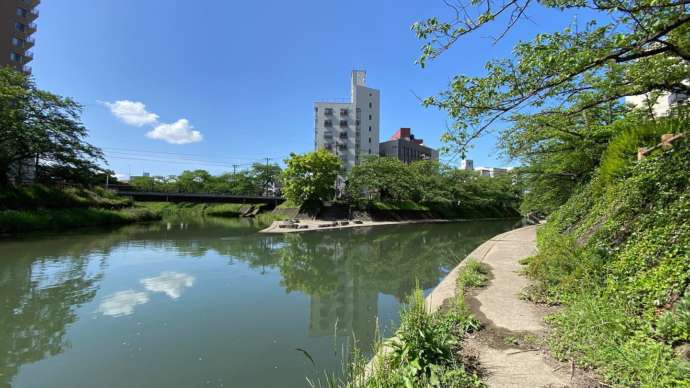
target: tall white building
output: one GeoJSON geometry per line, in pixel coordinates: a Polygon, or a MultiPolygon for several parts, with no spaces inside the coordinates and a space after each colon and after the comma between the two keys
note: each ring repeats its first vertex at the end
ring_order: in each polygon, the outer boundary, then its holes
{"type": "Polygon", "coordinates": [[[341,159],[344,171],[348,171],[359,162],[364,155],[379,155],[379,147],[380,95],[379,90],[370,88],[365,86],[366,71],[354,70],[351,77],[351,96],[349,102],[315,102],[315,150],[324,149],[331,151],[341,159]]]}
{"type": "MultiPolygon", "coordinates": [[[[667,116],[673,107],[688,103],[688,95],[680,93],[659,92],[654,101],[649,101],[653,98],[652,93],[648,93],[640,95],[628,96],[625,97],[625,103],[632,105],[635,107],[645,109],[650,109],[653,116],[658,117],[667,116]]],[[[687,85],[690,85],[690,80],[686,80],[682,82],[687,85]]]]}

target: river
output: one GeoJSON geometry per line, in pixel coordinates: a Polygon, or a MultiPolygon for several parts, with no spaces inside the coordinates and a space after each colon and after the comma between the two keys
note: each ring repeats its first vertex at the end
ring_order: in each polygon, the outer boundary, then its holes
{"type": "Polygon", "coordinates": [[[400,304],[417,284],[428,290],[473,249],[487,239],[515,226],[515,221],[479,221],[447,224],[401,225],[284,235],[257,234],[261,226],[248,219],[182,218],[110,229],[92,229],[0,240],[0,387],[32,388],[39,387],[304,387],[307,378],[340,371],[354,334],[361,348],[369,349],[380,326],[383,335],[390,335],[396,326],[400,304]]]}

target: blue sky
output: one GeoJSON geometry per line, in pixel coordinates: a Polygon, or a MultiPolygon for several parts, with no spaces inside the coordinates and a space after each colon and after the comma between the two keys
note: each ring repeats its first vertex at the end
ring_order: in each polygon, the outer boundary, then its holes
{"type": "MultiPolygon", "coordinates": [[[[349,97],[349,76],[353,67],[367,70],[367,85],[381,90],[381,138],[387,138],[400,127],[409,127],[431,147],[440,147],[440,137],[449,120],[443,111],[422,107],[416,96],[430,96],[444,89],[454,74],[480,75],[485,61],[493,57],[507,57],[515,41],[531,39],[535,33],[557,30],[570,19],[553,11],[538,10],[499,44],[493,45],[489,36],[498,34],[489,28],[459,42],[453,49],[423,69],[414,64],[421,44],[410,29],[411,23],[433,15],[448,16],[448,10],[441,0],[297,1],[290,2],[269,0],[260,2],[175,0],[44,0],[40,6],[33,72],[39,87],[77,100],[85,106],[83,120],[90,131],[90,142],[104,149],[111,169],[123,175],[138,175],[145,171],[155,175],[176,174],[185,169],[203,168],[215,173],[232,170],[232,164],[245,165],[268,157],[279,162],[291,152],[304,152],[313,150],[313,101],[349,97]],[[110,107],[124,114],[125,121],[112,115],[110,107]],[[114,104],[118,101],[128,101],[141,104],[114,104]]],[[[482,138],[469,153],[476,165],[505,165],[495,150],[495,136],[482,138]]]]}

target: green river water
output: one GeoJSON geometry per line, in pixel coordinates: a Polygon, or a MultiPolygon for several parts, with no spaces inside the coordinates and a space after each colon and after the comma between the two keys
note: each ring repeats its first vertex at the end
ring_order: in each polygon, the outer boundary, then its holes
{"type": "Polygon", "coordinates": [[[469,252],[491,236],[515,227],[515,221],[477,221],[461,223],[401,225],[288,235],[268,235],[256,233],[262,227],[246,219],[195,218],[170,220],[156,223],[0,240],[0,387],[34,388],[115,387],[305,387],[307,378],[326,372],[338,373],[353,335],[366,350],[375,338],[378,323],[384,335],[390,335],[396,326],[400,304],[417,283],[428,291],[469,252]]]}

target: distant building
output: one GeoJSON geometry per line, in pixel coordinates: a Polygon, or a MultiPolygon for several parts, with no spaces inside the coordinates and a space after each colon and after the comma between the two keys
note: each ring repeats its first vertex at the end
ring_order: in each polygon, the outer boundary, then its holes
{"type": "Polygon", "coordinates": [[[465,170],[474,170],[473,160],[463,159],[460,164],[460,169],[465,170]]]}
{"type": "MultiPolygon", "coordinates": [[[[18,71],[31,74],[31,67],[27,64],[33,60],[33,54],[29,49],[33,46],[35,41],[32,35],[37,29],[35,21],[38,17],[38,12],[36,8],[41,0],[0,0],[0,67],[11,67],[18,71]]],[[[9,179],[15,183],[30,183],[36,179],[36,167],[38,163],[38,157],[26,159],[10,167],[9,179]]]]}
{"type": "Polygon", "coordinates": [[[463,159],[460,163],[460,169],[463,170],[474,171],[478,172],[480,176],[494,177],[505,174],[506,174],[513,169],[510,167],[503,168],[497,167],[485,167],[479,166],[475,168],[474,165],[473,160],[467,159],[463,159]]]}
{"type": "Polygon", "coordinates": [[[41,0],[1,0],[0,5],[0,67],[11,66],[17,70],[27,73],[31,73],[31,69],[27,64],[33,60],[33,54],[29,49],[33,46],[35,41],[32,35],[36,31],[37,27],[35,22],[38,17],[38,12],[36,9],[41,0]]]}
{"type": "Polygon", "coordinates": [[[379,148],[379,156],[395,157],[406,163],[422,160],[438,160],[438,151],[423,145],[423,139],[416,139],[412,133],[410,128],[400,128],[388,141],[380,143],[379,148]]]}
{"type": "Polygon", "coordinates": [[[348,171],[361,161],[361,155],[379,155],[380,91],[365,86],[366,71],[354,70],[351,76],[351,96],[349,102],[318,102],[314,103],[315,119],[315,150],[325,149],[335,154],[341,159],[344,170],[348,171]]]}
{"type": "Polygon", "coordinates": [[[478,167],[473,170],[478,171],[481,176],[493,177],[492,178],[497,176],[506,174],[511,170],[507,168],[487,167],[478,167]]]}
{"type": "MultiPolygon", "coordinates": [[[[661,92],[651,107],[652,113],[655,117],[660,117],[668,115],[668,114],[672,108],[681,104],[687,103],[688,99],[688,95],[680,93],[661,92]]],[[[649,99],[652,97],[651,93],[644,94],[625,97],[625,102],[638,108],[649,109],[649,99]]],[[[690,79],[683,82],[688,85],[690,85],[690,79]]]]}

